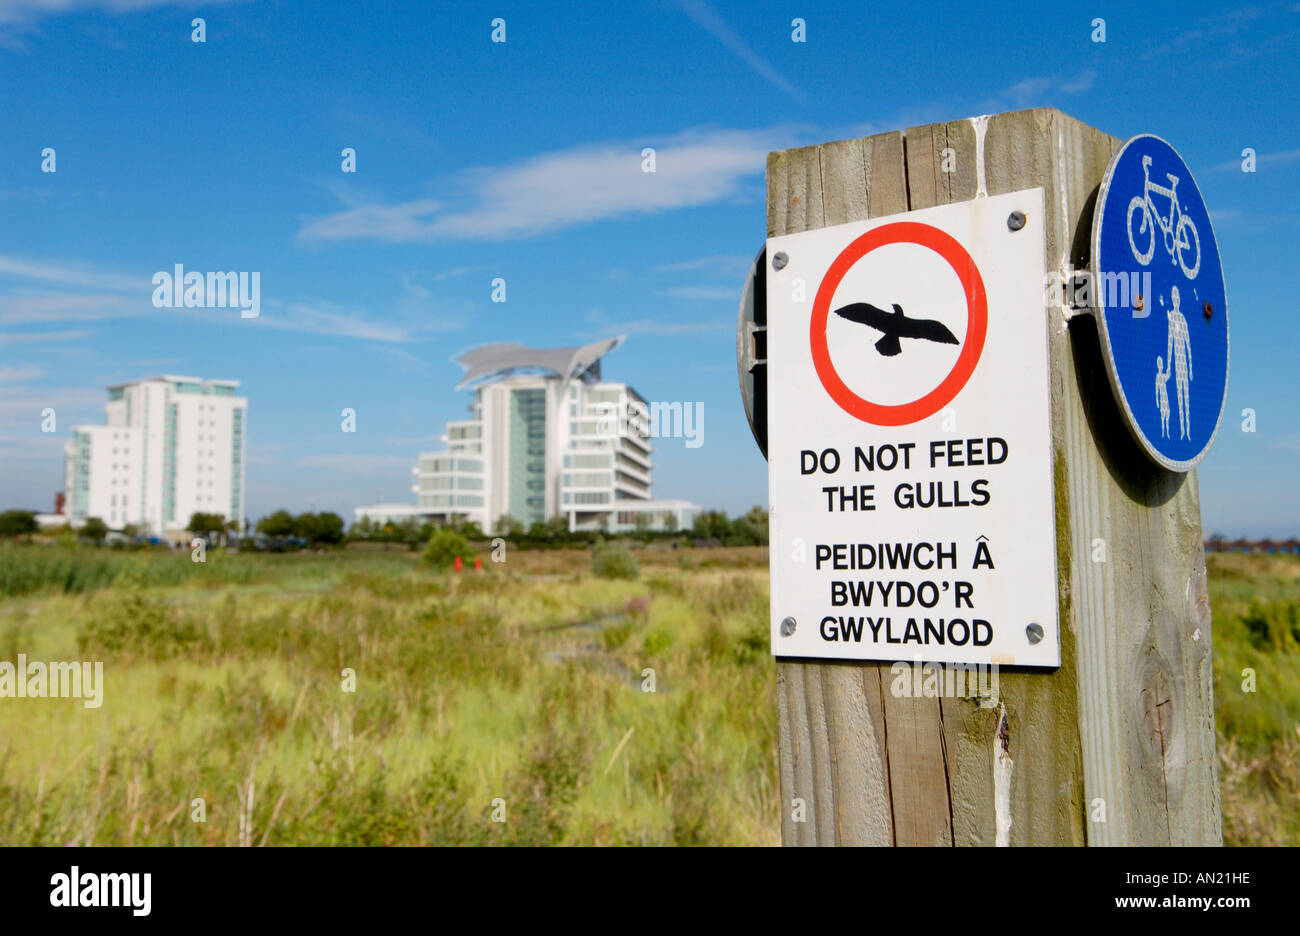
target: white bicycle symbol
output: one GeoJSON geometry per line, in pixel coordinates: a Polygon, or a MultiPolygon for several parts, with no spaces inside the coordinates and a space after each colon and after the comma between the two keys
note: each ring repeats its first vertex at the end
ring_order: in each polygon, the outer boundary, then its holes
{"type": "Polygon", "coordinates": [[[1131,248],[1136,259],[1145,267],[1152,259],[1155,247],[1155,231],[1157,223],[1163,234],[1164,246],[1172,261],[1176,262],[1188,279],[1195,279],[1199,271],[1200,255],[1199,235],[1192,219],[1181,210],[1176,193],[1178,178],[1171,173],[1167,173],[1171,186],[1167,188],[1151,182],[1149,170],[1152,162],[1152,156],[1142,156],[1144,175],[1144,193],[1133,197],[1129,204],[1126,225],[1131,248]],[[1153,192],[1170,199],[1170,210],[1168,220],[1160,216],[1151,197],[1153,192]],[[1141,212],[1141,222],[1135,238],[1132,222],[1135,212],[1141,212]],[[1139,250],[1138,244],[1145,234],[1146,251],[1139,250]],[[1183,259],[1186,251],[1191,253],[1192,261],[1190,265],[1183,259]]]}

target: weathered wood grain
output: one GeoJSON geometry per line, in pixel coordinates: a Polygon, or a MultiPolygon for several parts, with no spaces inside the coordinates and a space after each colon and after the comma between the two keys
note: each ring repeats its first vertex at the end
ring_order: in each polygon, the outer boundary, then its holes
{"type": "MultiPolygon", "coordinates": [[[[778,662],[778,703],[782,728],[779,737],[783,810],[783,840],[790,844],[893,845],[894,841],[888,760],[886,746],[882,675],[879,664],[808,664],[778,662]],[[807,822],[794,822],[794,800],[806,803],[807,822]]],[[[771,154],[768,165],[768,236],[812,229],[907,210],[902,135],[898,132],[865,139],[845,141],[771,154]]]]}
{"type": "MultiPolygon", "coordinates": [[[[1003,669],[994,700],[895,698],[888,664],[778,660],[778,705],[784,841],[788,844],[993,844],[999,839],[994,804],[995,771],[1010,778],[1010,808],[1003,834],[1011,844],[1220,844],[1221,838],[1210,668],[1210,625],[1196,477],[1163,471],[1142,458],[1121,422],[1107,383],[1093,320],[1069,315],[1057,303],[1047,309],[1063,666],[1051,672],[1003,669]],[[805,802],[807,822],[794,822],[794,800],[805,802]]],[[[770,154],[768,162],[768,236],[1042,186],[1045,191],[1048,271],[1085,267],[1093,199],[1117,140],[1056,111],[1040,109],[941,124],[770,154]]]]}

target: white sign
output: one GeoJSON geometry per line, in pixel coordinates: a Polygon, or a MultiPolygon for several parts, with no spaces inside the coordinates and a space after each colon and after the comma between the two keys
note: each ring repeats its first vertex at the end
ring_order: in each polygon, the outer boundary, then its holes
{"type": "Polygon", "coordinates": [[[1060,664],[1048,358],[1048,317],[1044,300],[1045,212],[1041,188],[769,239],[767,243],[768,443],[771,520],[771,642],[777,656],[1055,667],[1060,664]]]}

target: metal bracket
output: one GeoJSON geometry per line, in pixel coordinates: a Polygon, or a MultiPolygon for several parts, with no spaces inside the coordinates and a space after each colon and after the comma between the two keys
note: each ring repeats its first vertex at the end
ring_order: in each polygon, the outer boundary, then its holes
{"type": "Polygon", "coordinates": [[[747,277],[742,292],[737,325],[737,361],[740,389],[747,419],[756,442],[765,459],[767,458],[767,356],[766,275],[765,269],[766,249],[766,244],[758,253],[747,277]]]}

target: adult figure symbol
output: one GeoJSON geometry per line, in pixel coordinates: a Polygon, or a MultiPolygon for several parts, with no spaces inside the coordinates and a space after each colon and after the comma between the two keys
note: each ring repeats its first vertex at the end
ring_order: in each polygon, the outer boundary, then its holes
{"type": "Polygon", "coordinates": [[[1189,383],[1193,378],[1190,339],[1187,321],[1180,310],[1180,295],[1178,287],[1174,286],[1171,291],[1172,307],[1167,312],[1168,328],[1167,347],[1165,358],[1174,375],[1179,423],[1180,439],[1190,438],[1190,402],[1189,383]]]}

